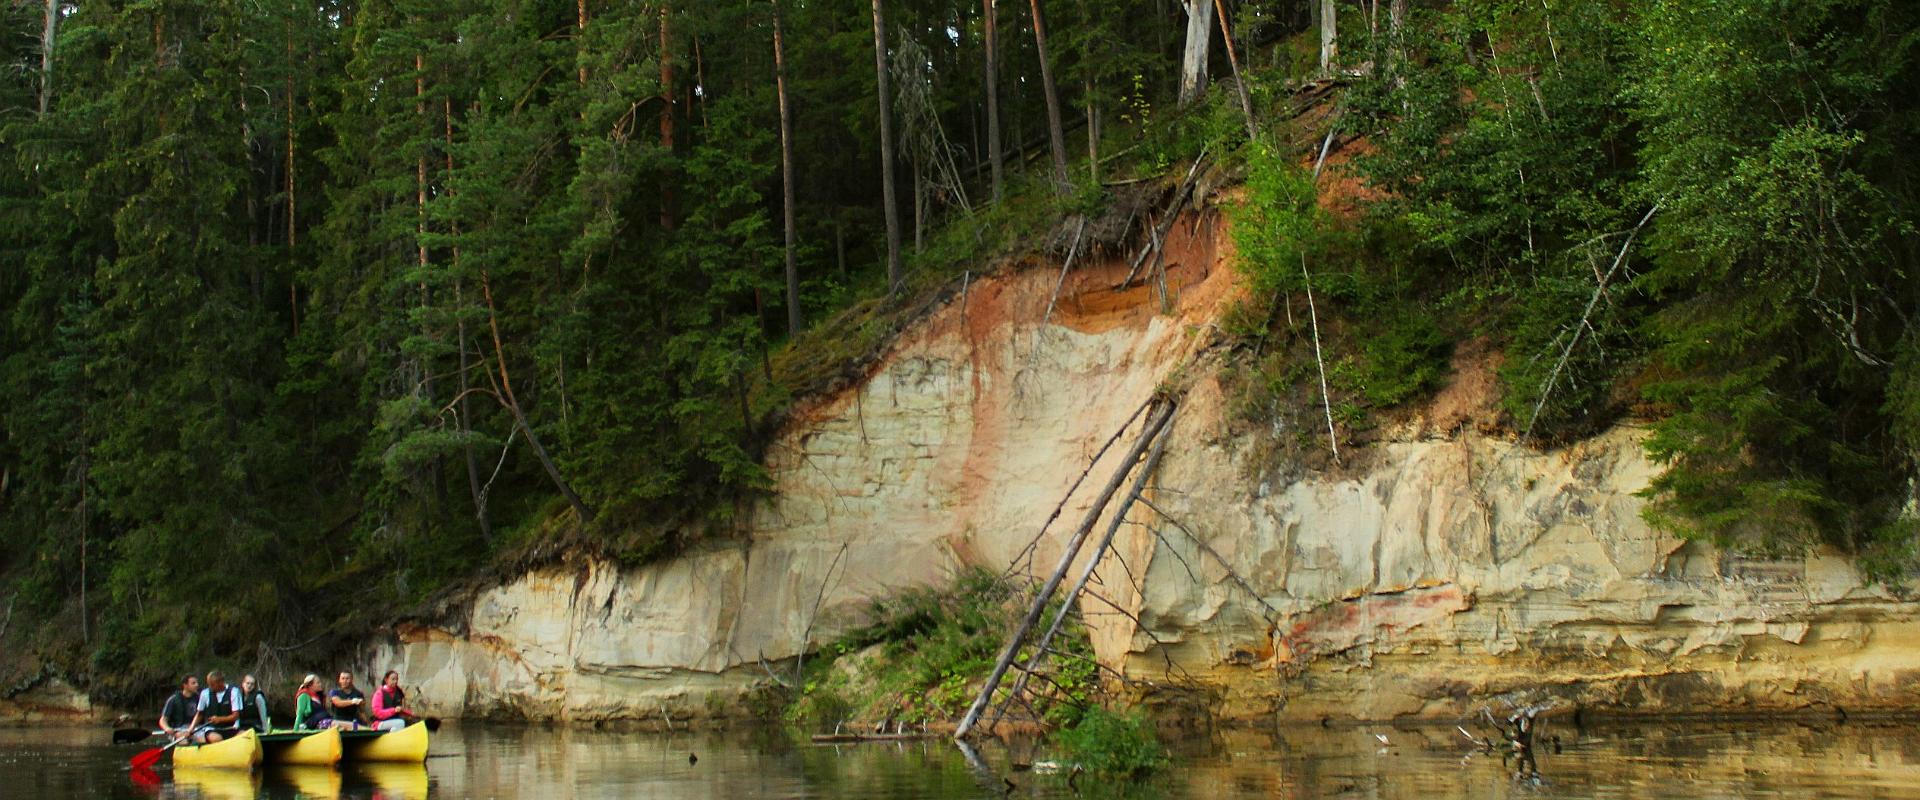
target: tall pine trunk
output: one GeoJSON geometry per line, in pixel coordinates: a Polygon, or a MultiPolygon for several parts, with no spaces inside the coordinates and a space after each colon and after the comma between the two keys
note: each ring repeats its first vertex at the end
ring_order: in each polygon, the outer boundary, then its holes
{"type": "Polygon", "coordinates": [[[1197,99],[1205,92],[1208,76],[1208,59],[1211,39],[1213,8],[1209,0],[1188,0],[1187,8],[1188,16],[1182,62],[1178,99],[1179,105],[1186,105],[1197,99]]]}
{"type": "Polygon", "coordinates": [[[38,113],[44,115],[49,109],[52,87],[54,47],[61,0],[46,0],[44,8],[44,18],[40,44],[41,56],[41,71],[37,101],[38,113]]]}
{"type": "Polygon", "coordinates": [[[983,0],[987,145],[990,167],[992,200],[997,204],[1003,198],[1003,155],[997,94],[997,0],[983,0]]]}
{"type": "Polygon", "coordinates": [[[891,94],[886,63],[887,57],[883,0],[872,0],[872,12],[874,27],[875,61],[880,123],[880,143],[882,166],[883,198],[887,249],[887,271],[889,291],[899,290],[903,278],[900,223],[897,205],[893,160],[894,148],[891,115],[891,94]]]}
{"type": "Polygon", "coordinates": [[[1099,180],[1098,168],[1099,164],[1098,146],[1100,131],[1100,122],[1098,108],[1095,99],[1095,86],[1090,77],[1084,83],[1085,101],[1087,105],[1087,132],[1089,185],[1097,184],[1099,180]]]}
{"type": "MultiPolygon", "coordinates": [[[[463,445],[463,455],[476,518],[484,541],[490,544],[493,540],[493,532],[484,491],[479,478],[479,468],[471,438],[471,413],[469,405],[471,361],[469,355],[469,341],[465,323],[463,282],[460,276],[461,247],[457,244],[461,228],[456,220],[450,228],[456,242],[450,247],[454,278],[455,307],[458,311],[456,318],[456,335],[459,354],[459,389],[456,418],[463,445]]],[[[443,98],[443,131],[445,150],[445,165],[448,197],[453,198],[452,183],[455,163],[453,157],[453,133],[450,98],[443,98]]]]}
{"type": "Polygon", "coordinates": [[[1233,74],[1239,101],[1243,111],[1246,130],[1250,141],[1257,137],[1257,131],[1255,118],[1246,77],[1240,66],[1230,28],[1230,21],[1223,0],[1213,0],[1218,14],[1218,22],[1233,74]]]}
{"type": "MultiPolygon", "coordinates": [[[[675,101],[674,74],[671,43],[670,16],[671,11],[668,3],[662,2],[659,12],[659,38],[660,94],[662,101],[659,123],[661,148],[671,157],[675,145],[674,110],[675,101]]],[[[676,227],[674,194],[670,179],[661,186],[660,227],[670,231],[676,227]]]]}
{"type": "Polygon", "coordinates": [[[1060,103],[1047,52],[1045,27],[1041,0],[1031,0],[1032,22],[1048,119],[1048,128],[1057,192],[1063,195],[1071,193],[1072,185],[1067,166],[1067,157],[1060,103]]]}
{"type": "MultiPolygon", "coordinates": [[[[576,52],[585,47],[585,32],[589,19],[587,4],[587,0],[576,0],[576,52]]],[[[577,80],[580,85],[585,86],[588,80],[588,70],[584,59],[579,59],[577,63],[577,80]]]]}
{"type": "MultiPolygon", "coordinates": [[[[284,181],[286,227],[285,233],[287,252],[290,259],[295,254],[297,247],[296,163],[295,92],[295,44],[292,15],[286,26],[285,122],[286,126],[284,181]]],[[[299,332],[299,303],[297,270],[288,269],[289,311],[292,335],[297,336],[299,332]]],[[[296,2],[295,9],[302,7],[296,2]]]]}
{"type": "MultiPolygon", "coordinates": [[[[416,155],[416,262],[420,272],[419,286],[421,307],[424,311],[430,307],[431,295],[427,279],[429,260],[427,241],[427,211],[425,206],[427,191],[427,147],[423,137],[416,155]]],[[[424,132],[427,122],[424,94],[424,55],[416,51],[414,58],[415,71],[416,116],[424,132]]],[[[422,361],[420,385],[428,398],[433,397],[432,366],[422,361]]],[[[422,330],[423,337],[431,337],[431,330],[422,330]]],[[[423,329],[427,327],[424,314],[421,322],[423,329]]]]}
{"type": "Polygon", "coordinates": [[[797,240],[791,119],[786,77],[781,0],[772,0],[774,29],[773,34],[774,55],[776,71],[776,88],[780,118],[781,166],[783,201],[784,250],[788,332],[790,336],[798,336],[802,327],[799,282],[796,255],[797,240]]]}

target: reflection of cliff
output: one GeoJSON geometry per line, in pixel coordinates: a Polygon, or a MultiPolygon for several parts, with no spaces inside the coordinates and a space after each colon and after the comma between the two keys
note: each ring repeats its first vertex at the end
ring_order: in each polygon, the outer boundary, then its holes
{"type": "MultiPolygon", "coordinates": [[[[1522,451],[1458,423],[1485,409],[1486,359],[1462,357],[1459,384],[1425,416],[1395,426],[1358,466],[1284,483],[1251,478],[1249,443],[1228,434],[1222,390],[1203,357],[1211,322],[1236,292],[1218,217],[1192,214],[1173,227],[1168,254],[1172,314],[1164,314],[1151,286],[1113,291],[1127,265],[1095,259],[1070,275],[1048,325],[1038,325],[1059,273],[1044,266],[972,280],[964,293],[901,337],[864,383],[800,409],[769,454],[777,494],[757,508],[740,536],[637,570],[598,564],[541,571],[483,593],[447,627],[403,626],[365,654],[370,663],[400,668],[434,712],[589,719],[697,714],[764,677],[766,663],[794,657],[810,624],[815,644],[852,625],[867,600],[904,585],[941,581],[962,563],[1004,567],[1026,544],[1095,451],[1177,369],[1192,383],[1150,499],[1179,526],[1139,508],[1118,542],[1120,562],[1102,566],[1103,593],[1129,614],[1089,605],[1099,657],[1133,677],[1198,688],[1214,711],[1236,717],[1451,715],[1484,694],[1537,686],[1581,702],[1624,709],[1795,708],[1831,702],[1848,708],[1911,705],[1918,699],[1903,656],[1920,638],[1910,607],[1863,588],[1844,560],[1823,555],[1756,564],[1655,534],[1640,520],[1638,492],[1654,472],[1626,426],[1558,452],[1522,451]]],[[[1073,520],[1095,492],[1083,486],[1062,515],[1073,520]]],[[[1057,557],[1051,535],[1035,563],[1057,557]]]]}

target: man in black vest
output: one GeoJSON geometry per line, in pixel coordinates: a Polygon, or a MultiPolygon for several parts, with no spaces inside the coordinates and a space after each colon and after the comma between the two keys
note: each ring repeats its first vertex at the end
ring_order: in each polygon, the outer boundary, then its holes
{"type": "Polygon", "coordinates": [[[242,701],[239,691],[225,682],[223,672],[216,670],[207,675],[207,688],[201,691],[199,707],[199,722],[212,728],[201,734],[196,734],[196,742],[213,743],[238,733],[237,722],[242,701]]]}
{"type": "Polygon", "coordinates": [[[179,691],[170,695],[163,708],[159,721],[159,725],[169,739],[175,740],[188,736],[198,725],[198,709],[196,696],[199,692],[198,679],[192,675],[186,675],[181,681],[179,691]]]}

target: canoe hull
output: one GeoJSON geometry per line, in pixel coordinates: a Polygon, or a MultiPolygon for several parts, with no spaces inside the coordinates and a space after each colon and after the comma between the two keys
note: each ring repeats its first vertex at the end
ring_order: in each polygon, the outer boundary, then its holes
{"type": "Polygon", "coordinates": [[[174,767],[237,769],[250,769],[260,764],[264,757],[262,745],[254,731],[247,730],[233,737],[214,744],[198,745],[182,745],[172,749],[174,767]]]}
{"type": "Polygon", "coordinates": [[[313,732],[281,732],[271,733],[262,738],[265,760],[267,764],[282,765],[333,766],[341,760],[343,753],[341,734],[337,729],[328,728],[313,732]]]}
{"type": "Polygon", "coordinates": [[[399,730],[391,731],[361,731],[344,733],[341,737],[344,751],[344,760],[350,762],[383,762],[416,763],[424,762],[429,746],[429,732],[425,724],[415,723],[399,730]]]}

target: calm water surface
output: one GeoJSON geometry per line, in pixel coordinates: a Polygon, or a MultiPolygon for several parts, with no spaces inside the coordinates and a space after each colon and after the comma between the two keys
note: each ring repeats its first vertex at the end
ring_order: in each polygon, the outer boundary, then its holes
{"type": "Polygon", "coordinates": [[[143,783],[128,773],[125,760],[141,748],[107,746],[108,731],[95,728],[0,728],[0,797],[225,798],[678,798],[726,800],[773,798],[1054,798],[1097,796],[1204,798],[1585,798],[1920,797],[1920,731],[1912,724],[1812,724],[1785,722],[1687,723],[1671,725],[1610,725],[1579,731],[1560,727],[1561,752],[1543,747],[1535,774],[1517,774],[1515,762],[1474,752],[1451,727],[1245,730],[1175,736],[1176,758],[1154,781],[1123,788],[1081,777],[1077,796],[1062,776],[1009,770],[1010,754],[1000,747],[984,747],[974,763],[947,741],[817,746],[769,730],[710,733],[632,733],[563,728],[449,724],[437,737],[425,766],[271,769],[252,774],[158,770],[157,782],[143,783]]]}

